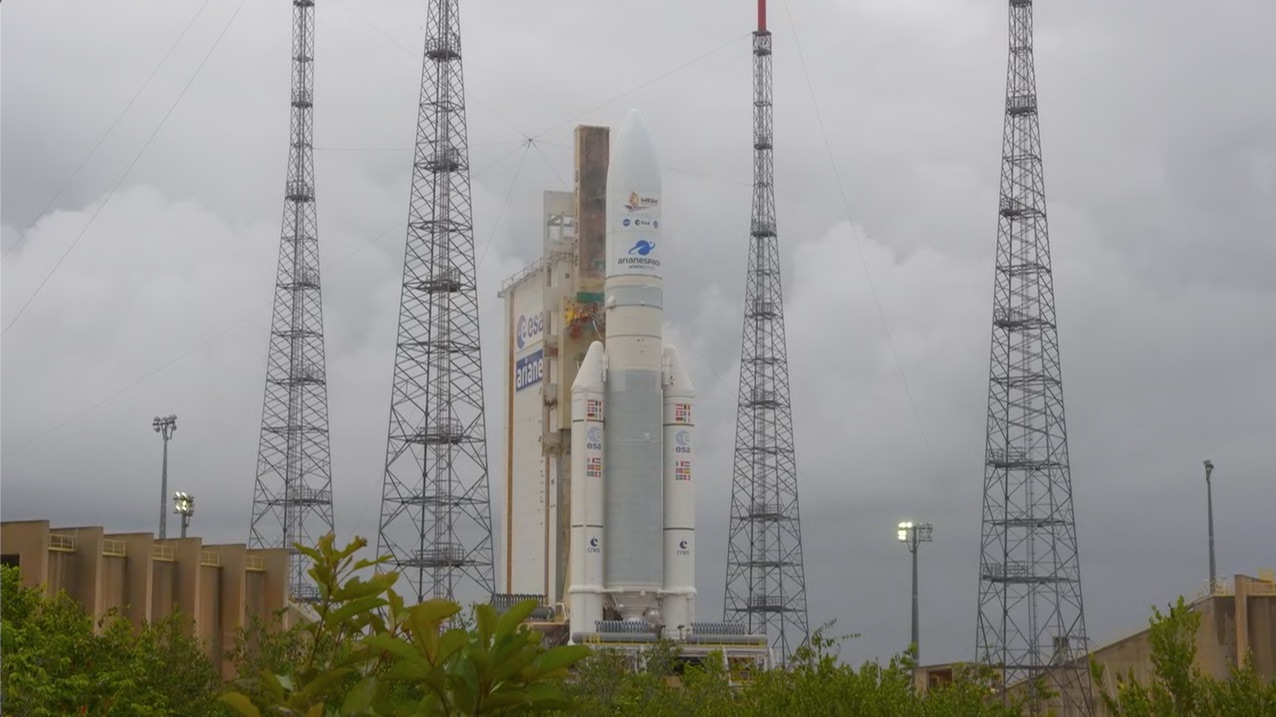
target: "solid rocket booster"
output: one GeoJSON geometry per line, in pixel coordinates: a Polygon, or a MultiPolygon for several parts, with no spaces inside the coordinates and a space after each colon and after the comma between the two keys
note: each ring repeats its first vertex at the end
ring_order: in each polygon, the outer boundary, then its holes
{"type": "Polygon", "coordinates": [[[606,266],[604,286],[606,339],[590,345],[572,388],[572,486],[570,618],[572,634],[593,632],[608,599],[624,620],[650,619],[665,623],[666,636],[689,624],[694,612],[694,492],[691,481],[694,389],[674,347],[663,344],[663,254],[660,170],[653,144],[637,112],[630,111],[614,138],[607,178],[606,266]]]}

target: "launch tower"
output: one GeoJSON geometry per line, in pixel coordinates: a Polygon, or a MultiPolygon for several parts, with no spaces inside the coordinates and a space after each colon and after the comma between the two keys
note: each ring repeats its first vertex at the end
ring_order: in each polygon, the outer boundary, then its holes
{"type": "Polygon", "coordinates": [[[315,24],[313,0],[293,0],[291,130],[280,247],[249,542],[249,548],[288,548],[291,552],[289,587],[294,600],[309,601],[318,597],[317,588],[308,580],[308,560],[294,548],[295,543],[311,545],[333,529],[333,515],[321,290],[312,147],[315,24]]]}
{"type": "Polygon", "coordinates": [[[780,663],[809,638],[793,432],[773,182],[771,35],[766,26],[766,0],[758,0],[758,24],[753,43],[754,107],[753,111],[754,183],[746,288],[724,611],[724,620],[745,623],[750,633],[766,633],[780,663]]]}
{"type": "Polygon", "coordinates": [[[458,0],[429,0],[416,143],[414,155],[377,555],[389,555],[417,601],[439,596],[464,602],[486,601],[494,591],[488,465],[460,29],[458,0]]]}
{"type": "Polygon", "coordinates": [[[1009,0],[1009,47],[995,277],[982,523],[977,658],[1003,671],[1006,686],[1022,683],[1030,696],[1029,711],[1036,715],[1046,707],[1035,681],[1039,679],[1060,696],[1060,714],[1090,714],[1090,684],[1084,661],[1075,659],[1087,650],[1069,468],[1038,119],[1032,43],[1032,0],[1009,0]]]}

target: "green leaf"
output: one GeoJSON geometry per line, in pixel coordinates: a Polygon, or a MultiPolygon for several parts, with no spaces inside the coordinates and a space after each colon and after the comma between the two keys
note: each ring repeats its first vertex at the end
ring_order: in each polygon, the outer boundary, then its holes
{"type": "Polygon", "coordinates": [[[361,680],[348,694],[341,708],[341,715],[359,715],[368,709],[376,695],[378,686],[376,676],[368,676],[361,680]]]}
{"type": "Polygon", "coordinates": [[[245,717],[260,717],[260,712],[245,695],[235,692],[229,692],[221,695],[220,700],[235,710],[239,714],[245,717]]]}
{"type": "Polygon", "coordinates": [[[363,639],[364,644],[387,651],[401,658],[412,660],[422,660],[413,646],[397,638],[382,634],[376,634],[363,639]]]}
{"type": "Polygon", "coordinates": [[[344,605],[336,611],[325,616],[325,622],[329,625],[338,625],[357,615],[371,611],[388,604],[388,600],[375,596],[371,596],[358,599],[344,605]]]}

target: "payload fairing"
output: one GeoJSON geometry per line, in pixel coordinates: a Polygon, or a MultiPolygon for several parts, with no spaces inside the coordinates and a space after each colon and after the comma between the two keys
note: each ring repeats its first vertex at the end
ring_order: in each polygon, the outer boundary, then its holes
{"type": "Polygon", "coordinates": [[[607,174],[606,265],[604,288],[606,339],[590,345],[572,386],[571,580],[569,588],[570,634],[594,633],[607,605],[624,620],[662,624],[665,637],[674,637],[694,619],[694,555],[693,422],[694,390],[675,348],[663,342],[662,205],[660,169],[653,144],[636,110],[629,112],[614,140],[607,174]]]}

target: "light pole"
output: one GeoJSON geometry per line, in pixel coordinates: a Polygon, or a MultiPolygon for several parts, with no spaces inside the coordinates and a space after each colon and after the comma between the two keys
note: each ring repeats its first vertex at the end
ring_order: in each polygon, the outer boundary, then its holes
{"type": "Polygon", "coordinates": [[[920,665],[919,627],[918,590],[918,548],[921,542],[932,542],[932,525],[928,523],[915,524],[911,521],[899,522],[897,534],[899,541],[905,543],[912,556],[912,595],[911,644],[916,646],[918,661],[920,665]]]}
{"type": "Polygon", "coordinates": [[[167,495],[167,460],[168,452],[167,447],[176,427],[176,415],[170,415],[161,417],[154,417],[153,426],[155,432],[160,433],[163,440],[163,455],[161,489],[161,500],[159,530],[159,539],[166,539],[167,495]]]}
{"type": "Polygon", "coordinates": [[[181,515],[181,538],[187,538],[187,529],[194,511],[193,503],[195,498],[187,493],[179,491],[174,493],[174,513],[181,515]]]}
{"type": "Polygon", "coordinates": [[[1216,569],[1214,539],[1214,532],[1212,502],[1212,492],[1211,477],[1214,466],[1211,460],[1206,459],[1204,463],[1207,487],[1208,536],[1209,542],[1209,589],[1211,596],[1214,592],[1216,583],[1216,569]]]}

